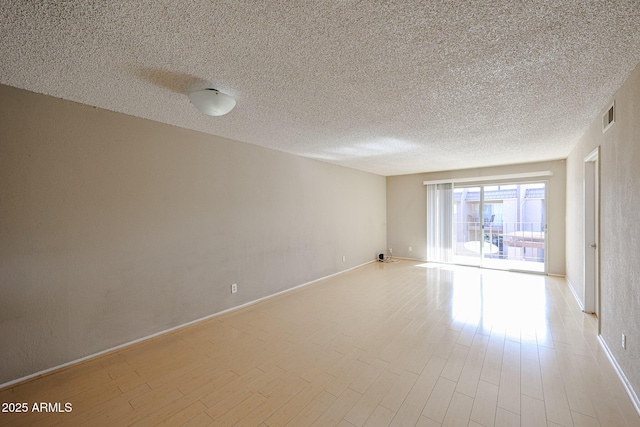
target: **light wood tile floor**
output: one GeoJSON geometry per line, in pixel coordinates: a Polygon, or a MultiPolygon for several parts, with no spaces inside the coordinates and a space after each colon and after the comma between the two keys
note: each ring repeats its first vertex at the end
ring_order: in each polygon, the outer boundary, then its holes
{"type": "Polygon", "coordinates": [[[132,346],[0,392],[0,402],[71,402],[72,413],[0,414],[0,425],[183,426],[431,426],[640,426],[640,419],[596,339],[596,318],[581,313],[563,278],[404,262],[371,264],[317,283],[132,346]]]}

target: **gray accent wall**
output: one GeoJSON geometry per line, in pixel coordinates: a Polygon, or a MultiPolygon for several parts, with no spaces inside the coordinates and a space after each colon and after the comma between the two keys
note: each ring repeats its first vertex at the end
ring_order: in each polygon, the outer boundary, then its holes
{"type": "Polygon", "coordinates": [[[551,171],[553,176],[533,179],[548,181],[548,240],[547,244],[548,270],[550,274],[565,275],[565,269],[565,160],[525,164],[429,173],[404,175],[387,177],[387,241],[395,256],[422,260],[426,259],[426,191],[423,181],[468,178],[478,178],[502,175],[508,175],[547,171],[551,171]],[[412,251],[407,250],[412,246],[412,251]]]}
{"type": "Polygon", "coordinates": [[[0,384],[126,343],[374,260],[377,252],[386,248],[386,178],[213,136],[0,85],[0,341],[0,384]],[[238,293],[231,295],[230,284],[238,283],[238,293]]]}
{"type": "MultiPolygon", "coordinates": [[[[603,134],[601,117],[596,118],[567,159],[567,277],[578,298],[584,303],[583,218],[583,202],[584,158],[599,145],[601,203],[600,208],[600,253],[601,307],[600,311],[601,335],[636,393],[640,391],[640,178],[640,64],[609,102],[615,101],[616,116],[614,125],[603,134]],[[621,333],[627,334],[627,350],[621,348],[621,333]]],[[[603,115],[609,104],[601,106],[603,115]]]]}

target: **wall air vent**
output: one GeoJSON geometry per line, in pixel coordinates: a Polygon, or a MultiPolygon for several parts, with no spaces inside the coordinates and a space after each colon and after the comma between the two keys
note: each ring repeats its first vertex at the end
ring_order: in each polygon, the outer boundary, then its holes
{"type": "Polygon", "coordinates": [[[603,116],[603,133],[609,129],[615,122],[615,102],[613,102],[606,111],[603,116]]]}

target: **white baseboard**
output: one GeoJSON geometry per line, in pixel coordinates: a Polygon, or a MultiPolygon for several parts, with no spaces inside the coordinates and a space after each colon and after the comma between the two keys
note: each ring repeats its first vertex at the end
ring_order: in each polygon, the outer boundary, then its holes
{"type": "Polygon", "coordinates": [[[45,375],[86,361],[124,348],[155,337],[161,335],[172,332],[185,327],[243,308],[294,290],[347,272],[361,267],[368,264],[376,262],[376,260],[372,260],[350,268],[307,282],[285,290],[227,309],[169,328],[120,345],[103,350],[99,352],[52,367],[2,384],[0,384],[0,390],[10,387],[19,383],[25,382],[45,375]]]}
{"type": "Polygon", "coordinates": [[[624,387],[634,406],[639,416],[640,414],[640,400],[634,390],[632,386],[614,357],[607,344],[603,337],[599,334],[598,340],[624,387]]]}
{"type": "Polygon", "coordinates": [[[568,277],[565,277],[566,280],[568,284],[570,290],[578,304],[582,312],[583,311],[584,313],[584,305],[582,301],[579,298],[576,292],[573,284],[568,277]]]}
{"type": "MultiPolygon", "coordinates": [[[[635,409],[640,416],[640,401],[632,386],[613,355],[602,335],[598,335],[598,340],[605,353],[616,373],[618,377],[621,381],[627,393],[630,398],[635,409]]],[[[565,277],[569,286],[569,288],[582,311],[584,312],[584,306],[582,302],[579,298],[576,292],[573,284],[568,277],[565,277]]]]}
{"type": "Polygon", "coordinates": [[[426,262],[426,260],[422,259],[413,258],[403,257],[393,256],[392,259],[398,259],[411,261],[426,262]]]}

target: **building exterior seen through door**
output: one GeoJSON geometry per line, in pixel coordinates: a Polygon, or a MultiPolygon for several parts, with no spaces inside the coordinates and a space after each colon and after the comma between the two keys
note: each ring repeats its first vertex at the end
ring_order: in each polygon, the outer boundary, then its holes
{"type": "Polygon", "coordinates": [[[455,186],[453,192],[453,262],[457,264],[469,265],[500,269],[537,272],[546,272],[545,252],[546,238],[546,182],[471,186],[455,186]]]}

